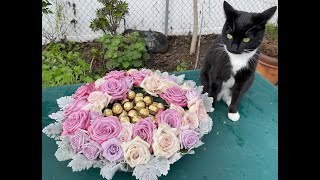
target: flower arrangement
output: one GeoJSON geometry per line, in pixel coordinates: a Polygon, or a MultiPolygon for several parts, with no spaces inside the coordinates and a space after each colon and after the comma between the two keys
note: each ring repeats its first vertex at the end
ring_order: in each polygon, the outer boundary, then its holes
{"type": "Polygon", "coordinates": [[[146,69],[137,70],[133,69],[127,71],[111,71],[102,78],[95,81],[79,87],[72,96],[65,96],[56,100],[60,110],[48,116],[55,121],[43,129],[43,133],[55,140],[58,146],[55,156],[60,161],[71,160],[68,165],[74,171],[79,171],[91,168],[101,168],[100,174],[107,179],[111,179],[116,171],[129,171],[138,179],[156,179],[162,175],[167,175],[171,165],[185,155],[194,153],[193,149],[203,145],[201,138],[212,130],[212,120],[208,114],[214,110],[211,105],[213,100],[207,93],[202,94],[202,86],[196,86],[196,82],[189,80],[184,80],[184,75],[177,76],[168,74],[167,72],[153,71],[146,69]]]}

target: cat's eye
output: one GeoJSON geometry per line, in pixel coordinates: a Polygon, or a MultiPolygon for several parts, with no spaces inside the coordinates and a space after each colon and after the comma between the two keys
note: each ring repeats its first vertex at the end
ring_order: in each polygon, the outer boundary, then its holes
{"type": "Polygon", "coordinates": [[[250,38],[243,38],[244,43],[245,42],[249,42],[250,40],[250,38]]]}
{"type": "Polygon", "coordinates": [[[227,34],[227,38],[230,39],[234,38],[233,37],[231,34],[227,34]]]}

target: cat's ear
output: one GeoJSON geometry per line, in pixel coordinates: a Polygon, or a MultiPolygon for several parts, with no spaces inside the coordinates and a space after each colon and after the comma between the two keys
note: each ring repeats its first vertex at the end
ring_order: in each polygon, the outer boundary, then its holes
{"type": "Polygon", "coordinates": [[[237,12],[238,11],[234,9],[230,4],[225,1],[224,0],[223,6],[227,21],[229,19],[233,19],[234,15],[235,16],[237,12]]]}
{"type": "Polygon", "coordinates": [[[273,6],[275,7],[272,7],[266,10],[261,13],[260,12],[256,18],[256,23],[261,25],[265,25],[269,19],[273,16],[277,9],[277,6],[273,6]]]}

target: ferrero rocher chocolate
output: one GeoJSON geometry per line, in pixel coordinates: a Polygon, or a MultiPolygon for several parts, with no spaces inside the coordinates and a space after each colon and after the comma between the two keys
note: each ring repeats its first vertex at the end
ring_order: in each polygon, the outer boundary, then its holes
{"type": "Polygon", "coordinates": [[[128,116],[132,118],[133,117],[138,115],[137,111],[135,110],[131,110],[128,112],[128,116]]]}
{"type": "Polygon", "coordinates": [[[131,118],[131,122],[134,123],[138,122],[140,119],[143,119],[139,116],[134,116],[131,118]]]}
{"type": "Polygon", "coordinates": [[[158,103],[157,106],[158,108],[164,110],[165,108],[163,104],[162,103],[158,103]]]}
{"type": "Polygon", "coordinates": [[[133,109],[133,107],[134,107],[132,102],[125,102],[123,106],[124,110],[127,111],[131,111],[129,110],[133,109]]]}
{"type": "Polygon", "coordinates": [[[159,109],[158,107],[154,105],[150,105],[149,108],[149,113],[153,115],[156,115],[159,109]]]}
{"type": "Polygon", "coordinates": [[[122,111],[122,112],[119,116],[119,118],[125,116],[129,115],[128,114],[127,111],[122,111]]]}
{"type": "Polygon", "coordinates": [[[148,116],[149,115],[149,111],[145,108],[141,108],[143,109],[140,109],[138,114],[142,117],[144,118],[148,116]]]}
{"type": "Polygon", "coordinates": [[[137,110],[139,110],[146,107],[144,102],[142,101],[138,101],[137,103],[136,101],[135,108],[137,110]]]}
{"type": "Polygon", "coordinates": [[[143,97],[143,94],[141,93],[137,93],[136,96],[139,97],[143,97]]]}
{"type": "Polygon", "coordinates": [[[125,102],[127,102],[131,101],[129,99],[125,99],[121,101],[122,106],[125,102]]]}
{"type": "Polygon", "coordinates": [[[153,123],[156,123],[156,119],[155,116],[150,115],[150,118],[153,123]]]}
{"type": "Polygon", "coordinates": [[[113,116],[113,113],[111,109],[105,108],[103,111],[104,116],[113,116]]]}
{"type": "Polygon", "coordinates": [[[120,103],[115,103],[112,108],[112,112],[117,115],[122,113],[123,109],[120,103]]]}
{"type": "Polygon", "coordinates": [[[136,94],[134,91],[129,91],[127,97],[127,98],[131,100],[135,98],[136,94]]]}
{"type": "Polygon", "coordinates": [[[130,118],[127,116],[122,116],[121,118],[120,116],[120,120],[121,124],[122,122],[126,122],[126,121],[130,122],[130,118]]]}
{"type": "Polygon", "coordinates": [[[134,99],[134,103],[136,103],[140,101],[143,101],[143,97],[139,96],[136,96],[134,99]]]}
{"type": "Polygon", "coordinates": [[[153,103],[153,99],[149,96],[145,96],[143,99],[143,100],[147,106],[152,104],[153,103]]]}

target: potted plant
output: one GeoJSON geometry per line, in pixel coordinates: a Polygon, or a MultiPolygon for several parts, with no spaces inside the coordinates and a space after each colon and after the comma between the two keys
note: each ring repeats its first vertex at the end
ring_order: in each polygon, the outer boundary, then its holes
{"type": "Polygon", "coordinates": [[[258,61],[258,63],[256,69],[260,74],[273,84],[276,85],[278,84],[278,28],[277,24],[273,24],[269,23],[266,26],[265,37],[262,42],[260,48],[260,55],[258,61]]]}

